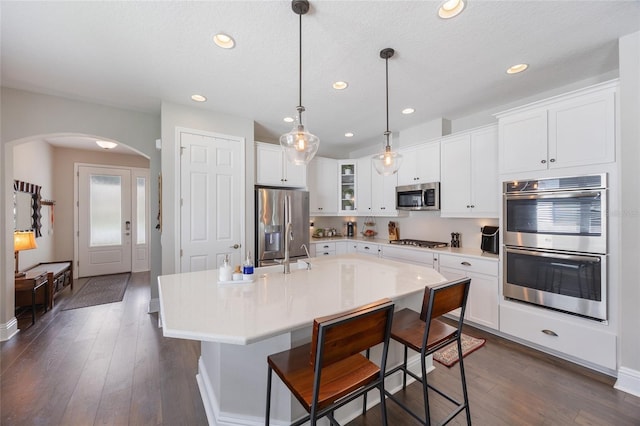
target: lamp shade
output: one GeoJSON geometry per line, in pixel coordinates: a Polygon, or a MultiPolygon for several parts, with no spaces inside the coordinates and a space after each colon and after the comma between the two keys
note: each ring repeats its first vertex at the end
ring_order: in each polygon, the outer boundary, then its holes
{"type": "Polygon", "coordinates": [[[35,236],[34,231],[14,231],[14,251],[16,252],[33,249],[37,248],[37,244],[35,240],[35,236]]]}
{"type": "Polygon", "coordinates": [[[280,144],[283,148],[289,162],[298,165],[303,165],[308,164],[310,160],[314,157],[319,147],[319,138],[316,136],[305,130],[304,126],[301,124],[298,116],[295,124],[292,130],[280,137],[280,144]]]}
{"type": "Polygon", "coordinates": [[[403,159],[402,155],[397,152],[391,151],[391,147],[387,145],[384,151],[372,157],[372,162],[378,174],[385,176],[389,176],[395,174],[401,166],[403,159]]]}

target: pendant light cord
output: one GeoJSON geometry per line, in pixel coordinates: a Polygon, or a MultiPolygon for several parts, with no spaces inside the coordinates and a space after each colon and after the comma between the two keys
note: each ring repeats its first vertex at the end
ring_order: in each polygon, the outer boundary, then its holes
{"type": "MultiPolygon", "coordinates": [[[[389,82],[388,75],[388,58],[385,58],[385,64],[386,76],[385,74],[386,82],[386,132],[388,135],[389,131],[389,85],[388,80],[389,82]]],[[[389,138],[387,134],[387,146],[389,143],[389,138]]]]}
{"type": "Polygon", "coordinates": [[[299,115],[299,119],[301,122],[301,110],[303,109],[302,104],[302,14],[299,14],[299,104],[298,109],[299,115]]]}

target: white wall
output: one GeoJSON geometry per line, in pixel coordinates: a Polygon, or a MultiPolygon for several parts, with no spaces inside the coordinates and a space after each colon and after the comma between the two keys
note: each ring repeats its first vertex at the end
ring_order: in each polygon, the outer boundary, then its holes
{"type": "Polygon", "coordinates": [[[640,31],[620,39],[619,49],[620,59],[620,126],[621,147],[619,155],[621,191],[621,227],[623,231],[620,237],[621,259],[621,287],[620,368],[616,387],[640,396],[640,301],[640,174],[638,170],[640,161],[640,31]]]}
{"type": "MultiPolygon", "coordinates": [[[[13,153],[13,175],[15,179],[41,186],[41,193],[42,199],[55,200],[55,191],[53,185],[53,149],[48,143],[40,141],[24,144],[15,147],[13,153]],[[37,167],[34,167],[34,160],[37,161],[37,167]]],[[[41,262],[54,260],[55,237],[51,227],[49,206],[41,206],[42,237],[36,238],[37,249],[22,251],[19,255],[19,270],[25,270],[41,262]]]]}
{"type": "MultiPolygon", "coordinates": [[[[161,114],[162,128],[162,164],[163,186],[162,198],[163,202],[162,263],[162,274],[171,274],[179,270],[177,263],[177,253],[179,249],[179,219],[176,208],[179,204],[179,163],[176,133],[176,128],[185,128],[244,138],[246,158],[245,167],[245,206],[246,210],[244,247],[254,247],[254,193],[255,171],[254,126],[253,120],[209,111],[198,108],[163,102],[161,114]]],[[[153,286],[157,286],[154,280],[153,286]]]]}
{"type": "MultiPolygon", "coordinates": [[[[144,113],[85,102],[12,89],[2,87],[0,95],[0,119],[2,123],[1,130],[0,163],[4,169],[0,177],[0,237],[3,242],[0,251],[0,340],[6,339],[15,331],[16,323],[14,316],[13,242],[10,237],[13,232],[12,202],[13,196],[12,184],[13,178],[13,148],[25,142],[41,139],[43,135],[78,134],[111,139],[135,149],[150,158],[150,176],[157,176],[160,170],[160,154],[155,148],[155,141],[160,135],[160,120],[158,115],[144,113]]],[[[156,277],[160,270],[161,255],[160,238],[157,232],[152,232],[150,241],[152,282],[156,282],[156,277]]],[[[150,206],[158,204],[157,185],[152,179],[150,206]]],[[[151,287],[152,297],[157,297],[157,288],[151,287]]]]}

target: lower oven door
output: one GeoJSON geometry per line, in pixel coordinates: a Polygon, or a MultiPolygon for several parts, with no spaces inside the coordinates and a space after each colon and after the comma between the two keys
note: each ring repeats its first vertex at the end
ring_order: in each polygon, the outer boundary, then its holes
{"type": "Polygon", "coordinates": [[[521,248],[506,246],[505,251],[503,295],[507,298],[514,299],[603,321],[607,319],[607,291],[606,287],[607,267],[607,255],[521,248]]]}

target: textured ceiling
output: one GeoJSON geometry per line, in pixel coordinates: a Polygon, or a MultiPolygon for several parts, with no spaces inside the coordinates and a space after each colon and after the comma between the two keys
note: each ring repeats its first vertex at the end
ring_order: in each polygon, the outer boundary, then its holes
{"type": "MultiPolygon", "coordinates": [[[[384,61],[379,56],[380,49],[391,46],[397,53],[389,62],[390,94],[390,127],[394,132],[442,117],[453,120],[475,112],[487,110],[570,83],[615,71],[618,63],[617,38],[640,29],[640,1],[488,1],[470,0],[464,12],[454,20],[439,20],[436,11],[439,1],[311,1],[311,11],[303,17],[303,104],[307,109],[304,118],[307,128],[321,138],[321,153],[345,151],[367,142],[380,141],[385,128],[384,61]],[[531,63],[530,69],[520,75],[508,76],[504,69],[519,62],[531,63]],[[349,81],[349,89],[339,92],[332,89],[331,83],[337,80],[349,81]],[[401,115],[400,109],[410,106],[417,111],[411,115],[401,115]],[[354,138],[344,138],[344,132],[354,132],[354,138]]],[[[1,1],[1,74],[3,86],[157,113],[163,100],[250,118],[256,122],[256,139],[276,140],[279,134],[289,131],[291,125],[283,122],[283,117],[293,115],[298,99],[298,17],[291,10],[289,1],[121,2],[23,2],[1,1]],[[222,51],[210,41],[216,32],[231,34],[236,41],[236,48],[222,51]],[[205,104],[195,104],[188,98],[195,92],[209,97],[205,104]]]]}

